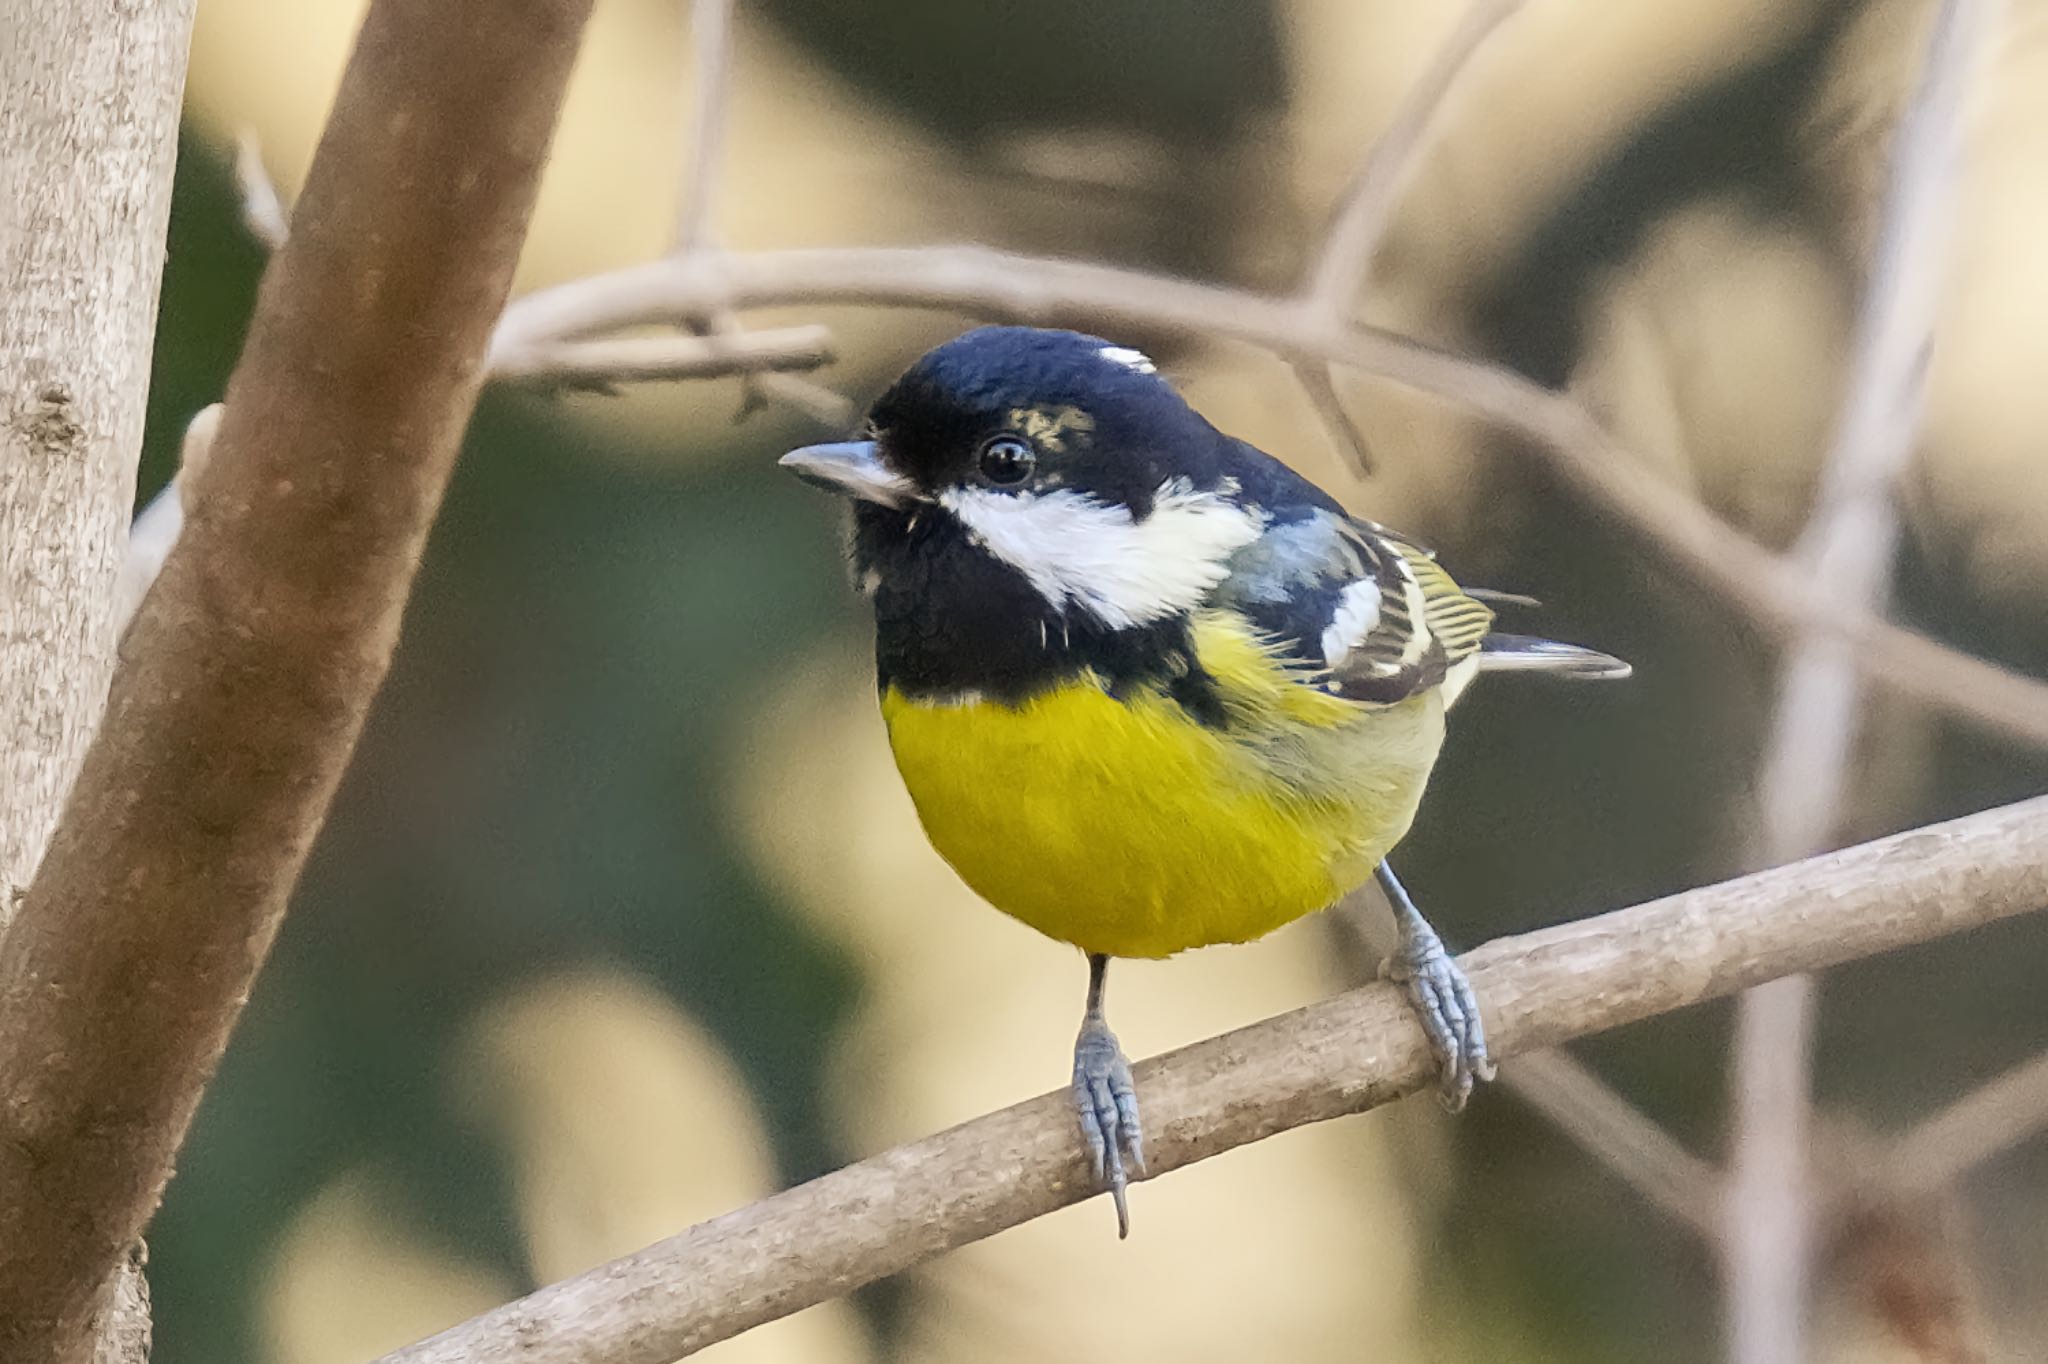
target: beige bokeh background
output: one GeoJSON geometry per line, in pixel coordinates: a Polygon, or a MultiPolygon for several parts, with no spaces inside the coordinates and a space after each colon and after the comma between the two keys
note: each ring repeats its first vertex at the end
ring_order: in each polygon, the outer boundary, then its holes
{"type": "MultiPolygon", "coordinates": [[[[1357,1360],[1539,1358],[1487,1304],[1425,1277],[1453,1149],[1433,1108],[1412,1108],[1290,1135],[1134,1191],[1135,1240],[1117,1245],[1105,1204],[1076,1208],[948,1257],[916,1275],[887,1358],[914,1361],[1357,1360]]],[[[1733,195],[1686,202],[1644,231],[1588,292],[1571,384],[1640,458],[1773,546],[1795,535],[1831,425],[1883,149],[1928,7],[1922,0],[1877,0],[1831,45],[1801,136],[1810,156],[1811,211],[1788,216],[1733,195]]],[[[862,1006],[834,1047],[832,1112],[853,1152],[872,1151],[1058,1084],[1084,980],[1079,960],[981,907],[925,846],[888,762],[862,658],[832,646],[800,655],[732,748],[732,834],[814,927],[862,968],[862,1006]]],[[[549,975],[486,1009],[469,1036],[466,1099],[516,1171],[519,1222],[536,1279],[567,1275],[770,1191],[777,1181],[756,1100],[711,1035],[672,1000],[622,969],[549,975]]],[[[1398,212],[1362,314],[1454,348],[1482,344],[1481,300],[1515,267],[1528,240],[1648,119],[1799,40],[1823,8],[1819,0],[1682,0],[1650,6],[1531,0],[1476,63],[1398,212]]],[[[1992,609],[2033,610],[2048,579],[2048,252],[2048,4],[2023,0],[1974,114],[1953,284],[1935,352],[1928,432],[1911,488],[1913,532],[1992,609]]],[[[719,239],[736,248],[971,239],[1034,248],[991,171],[844,84],[743,5],[719,239]]],[[[529,288],[644,259],[668,248],[689,110],[687,7],[672,0],[603,0],[584,53],[519,280],[529,288]]],[[[1258,161],[1271,197],[1246,203],[1238,279],[1283,282],[1371,139],[1459,10],[1395,0],[1296,0],[1283,6],[1291,95],[1283,113],[1224,154],[1258,161]]],[[[1375,516],[1457,541],[1506,542],[1520,513],[1485,492],[1501,452],[1459,415],[1367,379],[1339,380],[1382,470],[1364,484],[1345,468],[1278,362],[1226,348],[1182,348],[1170,367],[1212,421],[1288,457],[1375,516]]],[[[295,1212],[264,1277],[263,1338],[277,1364],[357,1360],[510,1297],[520,1286],[420,1238],[371,1173],[348,1170],[295,1212]]],[[[286,194],[301,181],[362,6],[347,0],[206,0],[193,50],[188,108],[198,134],[221,145],[252,128],[286,194]]],[[[1345,982],[1317,925],[1305,924],[1254,947],[1115,971],[1115,1024],[1133,1054],[1149,1054],[1308,1000],[1345,982]]],[[[713,449],[740,395],[714,383],[568,401],[573,421],[713,449]]],[[[860,397],[955,322],[929,314],[831,310],[842,360],[821,378],[860,397]]],[[[829,1364],[886,1357],[843,1302],[716,1347],[711,1358],[829,1364]]],[[[1925,726],[1896,716],[1874,752],[1873,821],[1913,804],[1925,726]]],[[[1132,147],[1108,137],[1043,151],[1067,172],[1113,185],[1132,174],[1132,147]]],[[[1845,1342],[1884,1334],[1853,1295],[1826,1315],[1845,1342]]]]}

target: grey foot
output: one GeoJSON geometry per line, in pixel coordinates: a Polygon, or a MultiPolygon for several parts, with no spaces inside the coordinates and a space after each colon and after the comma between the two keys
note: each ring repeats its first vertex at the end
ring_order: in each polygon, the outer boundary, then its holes
{"type": "Polygon", "coordinates": [[[1092,1156],[1096,1177],[1109,1189],[1116,1209],[1120,1239],[1129,1236],[1129,1219],[1126,1199],[1127,1169],[1143,1177],[1142,1129],[1131,1070],[1113,1033],[1100,1017],[1086,1019],[1076,1042],[1073,1078],[1073,1094],[1082,1132],[1092,1156]]]}
{"type": "Polygon", "coordinates": [[[1478,1004],[1467,977],[1445,950],[1440,938],[1425,926],[1406,925],[1402,947],[1383,965],[1381,975],[1404,984],[1441,1068],[1439,1097],[1451,1112],[1462,1110],[1477,1080],[1492,1080],[1497,1072],[1487,1050],[1478,1004]]]}

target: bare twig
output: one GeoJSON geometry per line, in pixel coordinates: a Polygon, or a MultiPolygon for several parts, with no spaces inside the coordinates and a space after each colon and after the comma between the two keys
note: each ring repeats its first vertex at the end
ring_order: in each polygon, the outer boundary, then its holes
{"type": "MultiPolygon", "coordinates": [[[[1065,1092],[1056,1092],[896,1148],[497,1309],[445,1333],[387,1356],[381,1364],[462,1364],[501,1357],[527,1364],[660,1364],[1089,1196],[1095,1190],[1065,1092]]],[[[1485,1007],[1488,1036],[1507,1058],[1747,988],[1773,976],[1822,968],[2027,912],[2048,902],[2048,797],[1613,913],[1491,943],[1461,958],[1485,1007]]],[[[1136,1074],[1148,1120],[1148,1163],[1154,1176],[1296,1126],[1367,1109],[1433,1082],[1435,1061],[1399,989],[1378,983],[1140,1064],[1136,1074]]]]}
{"type": "Polygon", "coordinates": [[[492,324],[502,309],[589,0],[375,0],[362,27],[290,237],[271,265],[184,533],[132,626],[101,723],[14,926],[0,942],[0,1085],[0,1359],[77,1364],[101,1293],[155,1206],[180,1142],[269,944],[395,644],[401,609],[477,389],[492,324]]]}
{"type": "Polygon", "coordinates": [[[1722,1177],[1712,1164],[1693,1153],[1566,1050],[1552,1049],[1524,1055],[1499,1075],[1502,1085],[1546,1118],[1651,1205],[1712,1243],[1721,1236],[1722,1177]]]}
{"type": "MultiPolygon", "coordinates": [[[[1917,442],[1960,154],[1963,98],[1997,14],[1993,0],[1945,0],[1937,15],[1921,80],[1896,132],[1880,242],[1857,325],[1847,394],[1812,515],[1791,557],[1810,571],[1820,601],[1874,618],[1888,605],[1898,529],[1892,491],[1917,442]]],[[[1810,1173],[1811,1057],[1816,999],[1811,979],[1778,980],[1746,997],[1740,1005],[1734,1066],[1736,1096],[1724,1262],[1729,1356],[1736,1364],[1795,1364],[1804,1359],[1807,1288],[1814,1261],[1816,1189],[1810,1173]]],[[[1829,845],[1839,830],[1861,710],[1862,675],[1840,639],[1815,634],[1797,638],[1785,662],[1759,789],[1761,860],[1768,865],[1803,857],[1829,845]]]]}
{"type": "Polygon", "coordinates": [[[1659,552],[1667,562],[1777,635],[1807,631],[1848,642],[1858,665],[1873,682],[2030,743],[2048,746],[2048,687],[1821,596],[1807,571],[1789,564],[1725,524],[1631,457],[1576,401],[1501,367],[1451,354],[1417,341],[1368,327],[1333,327],[1294,301],[1106,266],[959,247],[837,248],[703,255],[636,266],[526,296],[509,308],[502,328],[508,343],[580,335],[697,317],[717,308],[850,304],[927,308],[1030,321],[1154,329],[1240,341],[1289,359],[1310,355],[1438,396],[1532,440],[1557,476],[1659,552]]]}
{"type": "Polygon", "coordinates": [[[713,247],[713,222],[717,195],[723,183],[722,169],[726,143],[732,67],[732,0],[694,0],[691,9],[690,33],[694,51],[694,93],[689,134],[690,154],[679,200],[673,250],[680,255],[713,247]]]}
{"type": "Polygon", "coordinates": [[[576,340],[492,349],[487,362],[490,379],[508,382],[566,386],[603,387],[618,383],[687,379],[817,367],[833,360],[830,330],[822,326],[807,326],[746,332],[730,336],[657,335],[576,340]]]}
{"type": "MultiPolygon", "coordinates": [[[[678,205],[673,254],[680,257],[716,252],[715,211],[722,188],[732,86],[734,33],[733,0],[694,0],[691,11],[694,87],[688,143],[690,149],[678,205]]],[[[824,428],[841,431],[852,423],[855,413],[852,403],[833,390],[790,374],[771,372],[796,366],[765,365],[736,368],[746,388],[742,415],[773,400],[793,407],[824,428]]],[[[731,308],[719,307],[681,322],[688,331],[732,343],[733,354],[744,354],[744,330],[731,308]]]]}
{"type": "Polygon", "coordinates": [[[1367,442],[1345,408],[1335,388],[1331,365],[1326,361],[1296,357],[1289,364],[1316,414],[1331,436],[1332,443],[1360,476],[1368,476],[1373,472],[1374,464],[1367,442]]]}
{"type": "Polygon", "coordinates": [[[1961,1179],[1972,1170],[2048,1129],[2048,1052],[2008,1070],[1911,1127],[1895,1141],[1881,1162],[1878,1183],[1903,1198],[1930,1194],[1961,1179]]]}
{"type": "Polygon", "coordinates": [[[1459,78],[1488,37],[1519,8],[1521,0],[1472,0],[1455,30],[1403,100],[1386,130],[1373,146],[1344,193],[1301,294],[1337,325],[1347,318],[1368,275],[1403,185],[1414,165],[1432,123],[1459,78]]]}

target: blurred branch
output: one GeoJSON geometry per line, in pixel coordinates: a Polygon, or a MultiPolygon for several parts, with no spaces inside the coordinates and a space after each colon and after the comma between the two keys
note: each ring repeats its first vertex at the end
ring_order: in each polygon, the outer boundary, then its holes
{"type": "Polygon", "coordinates": [[[181,1140],[253,982],[391,654],[404,601],[475,396],[492,324],[502,309],[589,0],[376,0],[364,22],[307,184],[296,227],[270,266],[184,531],[129,631],[106,706],[39,869],[0,950],[0,1359],[51,1364],[83,1360],[92,1317],[163,1189],[181,1140]]]}
{"type": "Polygon", "coordinates": [[[1569,1052],[1555,1048],[1526,1055],[1500,1074],[1500,1082],[1655,1207],[1713,1244],[1722,1236],[1723,1177],[1713,1165],[1686,1148],[1569,1052]]]}
{"type": "Polygon", "coordinates": [[[691,7],[690,32],[694,48],[694,95],[688,144],[690,151],[677,211],[674,250],[679,255],[711,247],[716,198],[724,180],[722,174],[730,98],[732,62],[732,0],[695,0],[691,7]]]}
{"type": "Polygon", "coordinates": [[[1300,302],[1073,260],[1028,257],[967,246],[904,248],[834,248],[698,255],[643,264],[527,295],[509,307],[501,329],[506,343],[588,335],[636,325],[687,320],[718,308],[840,304],[924,308],[1039,322],[1136,327],[1240,341],[1288,360],[1310,356],[1433,394],[1531,440],[1557,476],[1644,541],[1686,577],[1714,592],[1776,636],[1808,632],[1847,643],[1858,666],[1873,682],[2018,739],[2048,748],[2048,684],[2022,677],[1858,610],[1846,610],[1816,588],[1809,570],[1778,557],[1721,521],[1625,451],[1578,402],[1503,367],[1455,355],[1376,328],[1331,324],[1300,302]]]}
{"type": "MultiPolygon", "coordinates": [[[[690,149],[679,202],[673,254],[680,257],[716,251],[715,211],[722,188],[733,73],[733,0],[693,0],[690,27],[694,50],[694,96],[688,145],[690,149]]],[[[738,369],[746,393],[742,414],[776,400],[804,413],[822,427],[840,432],[851,425],[856,414],[852,403],[834,391],[793,375],[770,372],[799,366],[762,364],[738,369]]],[[[717,308],[682,323],[690,332],[727,341],[733,354],[746,354],[745,332],[731,308],[717,308]]]]}
{"type": "Polygon", "coordinates": [[[1375,467],[1366,439],[1346,410],[1335,388],[1332,368],[1328,362],[1297,357],[1289,364],[1313,410],[1331,436],[1332,443],[1360,476],[1370,475],[1375,467]]]}
{"type": "Polygon", "coordinates": [[[1487,38],[1520,7],[1522,0],[1472,0],[1453,32],[1399,106],[1387,128],[1367,154],[1344,193],[1301,296],[1322,310],[1332,324],[1340,324],[1350,316],[1409,174],[1417,160],[1431,126],[1457,82],[1487,38]]]}
{"type": "MultiPolygon", "coordinates": [[[[1069,1096],[1058,1091],[883,1153],[537,1292],[384,1358],[381,1364],[461,1364],[498,1357],[533,1364],[661,1364],[1090,1196],[1096,1187],[1073,1125],[1069,1096]]],[[[2048,903],[2048,798],[2042,798],[1589,919],[1491,943],[1461,958],[1485,1007],[1488,1037],[1506,1058],[1716,998],[1787,973],[1816,970],[2026,913],[2048,903]]],[[[1436,1063],[1399,988],[1377,983],[1145,1062],[1136,1071],[1148,1119],[1148,1163],[1153,1177],[1290,1128],[1371,1108],[1433,1083],[1436,1063]]]]}
{"type": "MultiPolygon", "coordinates": [[[[1818,604],[1875,619],[1888,605],[1899,531],[1893,492],[1918,440],[1961,154],[1963,107],[1971,78],[1998,23],[1996,0],[1944,0],[1936,15],[1922,74],[1895,133],[1878,249],[1855,328],[1846,396],[1811,516],[1790,558],[1809,573],[1818,604]]],[[[1811,1170],[1811,1072],[1816,986],[1809,978],[1779,980],[1745,997],[1739,1006],[1734,1063],[1735,1101],[1724,1268],[1728,1357],[1737,1364],[1797,1364],[1806,1357],[1805,1316],[1814,1258],[1816,1189],[1811,1170]]],[[[1863,678],[1841,639],[1808,630],[1795,639],[1782,666],[1778,701],[1759,782],[1760,861],[1774,865],[1818,852],[1838,836],[1860,723],[1863,678]]]]}
{"type": "Polygon", "coordinates": [[[1932,1193],[1962,1178],[1972,1170],[2048,1129],[2048,1052],[2008,1070],[1915,1125],[1895,1141],[1881,1162],[1879,1183],[1903,1198],[1932,1193]]]}
{"type": "Polygon", "coordinates": [[[817,367],[834,359],[830,330],[819,324],[733,334],[637,336],[493,347],[486,362],[490,379],[517,383],[604,388],[616,383],[700,378],[817,367]]]}

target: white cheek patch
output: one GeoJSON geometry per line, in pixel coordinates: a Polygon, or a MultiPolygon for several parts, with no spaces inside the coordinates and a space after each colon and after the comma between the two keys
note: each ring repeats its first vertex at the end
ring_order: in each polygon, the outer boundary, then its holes
{"type": "Polygon", "coordinates": [[[1378,625],[1381,611],[1381,591],[1373,580],[1361,580],[1349,584],[1340,595],[1330,623],[1323,632],[1321,640],[1326,665],[1333,668],[1378,625]]]}
{"type": "Polygon", "coordinates": [[[979,546],[1023,573],[1041,595],[1060,609],[1073,601],[1114,629],[1151,623],[1196,607],[1227,574],[1230,555],[1260,535],[1266,517],[1213,492],[1196,492],[1183,480],[1171,480],[1161,488],[1151,515],[1134,521],[1129,510],[1068,489],[1012,495],[979,488],[950,488],[938,501],[962,523],[979,546]]]}
{"type": "Polygon", "coordinates": [[[1102,358],[1136,372],[1144,374],[1153,374],[1157,372],[1154,362],[1140,351],[1122,346],[1108,345],[1100,348],[1097,353],[1102,358]]]}

